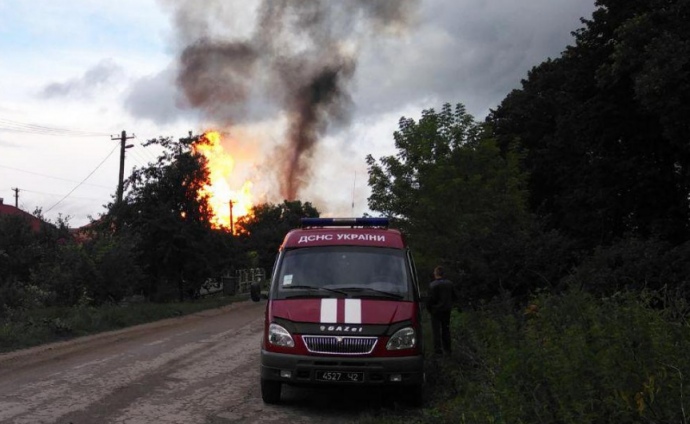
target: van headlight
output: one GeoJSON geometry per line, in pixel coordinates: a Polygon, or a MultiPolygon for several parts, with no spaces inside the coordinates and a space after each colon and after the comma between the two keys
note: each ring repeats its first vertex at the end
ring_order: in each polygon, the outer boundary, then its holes
{"type": "Polygon", "coordinates": [[[283,327],[274,323],[270,323],[268,331],[268,342],[275,346],[288,347],[294,347],[294,341],[292,337],[288,331],[283,327]]]}
{"type": "Polygon", "coordinates": [[[386,350],[397,350],[414,348],[416,345],[416,334],[415,330],[411,327],[406,327],[400,330],[399,330],[391,337],[386,345],[386,350]]]}

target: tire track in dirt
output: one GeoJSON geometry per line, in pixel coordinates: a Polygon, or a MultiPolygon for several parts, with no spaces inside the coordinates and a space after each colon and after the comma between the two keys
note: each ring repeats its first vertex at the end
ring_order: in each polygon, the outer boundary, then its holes
{"type": "Polygon", "coordinates": [[[259,353],[265,303],[240,302],[220,309],[56,344],[0,355],[0,423],[27,424],[47,423],[72,424],[108,423],[115,424],[155,423],[174,424],[202,423],[207,424],[292,422],[301,423],[347,423],[356,421],[362,414],[376,413],[382,406],[382,393],[367,389],[298,389],[284,386],[281,405],[267,405],[262,402],[259,386],[259,353]]]}

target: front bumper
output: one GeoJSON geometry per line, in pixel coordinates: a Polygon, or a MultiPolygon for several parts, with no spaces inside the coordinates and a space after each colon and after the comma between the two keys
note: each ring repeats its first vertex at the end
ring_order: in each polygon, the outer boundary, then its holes
{"type": "Polygon", "coordinates": [[[265,380],[278,381],[292,385],[360,385],[405,386],[420,385],[424,382],[423,359],[422,355],[407,357],[359,357],[355,358],[294,355],[261,351],[261,378],[265,380]],[[341,382],[321,381],[316,379],[316,371],[325,371],[355,373],[362,372],[364,379],[360,382],[341,382]],[[291,376],[285,376],[287,370],[291,376]]]}

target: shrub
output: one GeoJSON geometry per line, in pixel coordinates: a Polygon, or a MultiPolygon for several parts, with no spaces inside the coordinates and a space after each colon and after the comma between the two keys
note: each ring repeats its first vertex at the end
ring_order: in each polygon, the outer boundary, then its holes
{"type": "Polygon", "coordinates": [[[672,246],[667,243],[656,240],[643,240],[631,237],[619,241],[611,246],[599,248],[578,267],[575,277],[577,281],[586,282],[585,287],[589,290],[602,295],[608,295],[623,290],[670,290],[676,295],[686,297],[690,296],[690,263],[687,259],[690,254],[690,242],[676,246],[672,246]]]}
{"type": "Polygon", "coordinates": [[[626,293],[600,299],[579,290],[570,290],[561,295],[543,293],[535,297],[527,309],[518,313],[505,305],[488,305],[477,311],[464,312],[455,316],[452,324],[455,337],[455,374],[445,372],[443,382],[446,396],[435,406],[443,415],[438,421],[478,423],[584,423],[681,422],[690,403],[684,396],[683,387],[690,372],[690,333],[686,325],[671,321],[663,310],[649,307],[658,294],[649,292],[642,295],[626,293]]]}

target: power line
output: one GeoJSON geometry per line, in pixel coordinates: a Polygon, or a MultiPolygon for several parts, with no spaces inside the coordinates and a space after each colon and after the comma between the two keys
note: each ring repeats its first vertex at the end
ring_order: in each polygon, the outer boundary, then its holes
{"type": "Polygon", "coordinates": [[[51,135],[74,136],[86,136],[90,137],[95,136],[103,136],[109,134],[90,131],[68,129],[34,124],[24,123],[3,118],[0,118],[0,130],[7,130],[17,132],[24,132],[51,135]]]}
{"type": "Polygon", "coordinates": [[[113,153],[118,148],[117,144],[111,151],[97,166],[94,170],[90,173],[76,186],[60,200],[52,206],[45,211],[46,213],[53,209],[53,208],[59,204],[68,197],[79,187],[98,170],[113,153]]]}
{"type": "MultiPolygon", "coordinates": [[[[10,169],[12,170],[26,173],[43,177],[70,182],[79,182],[77,181],[48,175],[25,170],[4,165],[0,165],[0,168],[10,169]]],[[[96,187],[111,189],[113,187],[108,187],[100,185],[87,183],[84,185],[88,185],[96,187]]]]}
{"type": "MultiPolygon", "coordinates": [[[[44,192],[25,189],[22,188],[21,191],[25,192],[50,196],[59,197],[63,196],[63,194],[49,193],[44,192]]],[[[71,198],[75,199],[88,200],[101,201],[104,199],[94,198],[71,196],[71,198]]]]}
{"type": "Polygon", "coordinates": [[[147,159],[139,152],[135,149],[130,150],[130,154],[131,153],[130,157],[136,161],[138,165],[144,167],[147,161],[147,159]]]}
{"type": "Polygon", "coordinates": [[[158,159],[158,157],[152,153],[151,152],[148,148],[145,148],[141,150],[148,159],[148,162],[156,163],[158,159]]]}
{"type": "Polygon", "coordinates": [[[110,135],[106,133],[69,129],[26,123],[0,118],[0,131],[4,131],[54,136],[77,137],[100,137],[110,135]]]}

